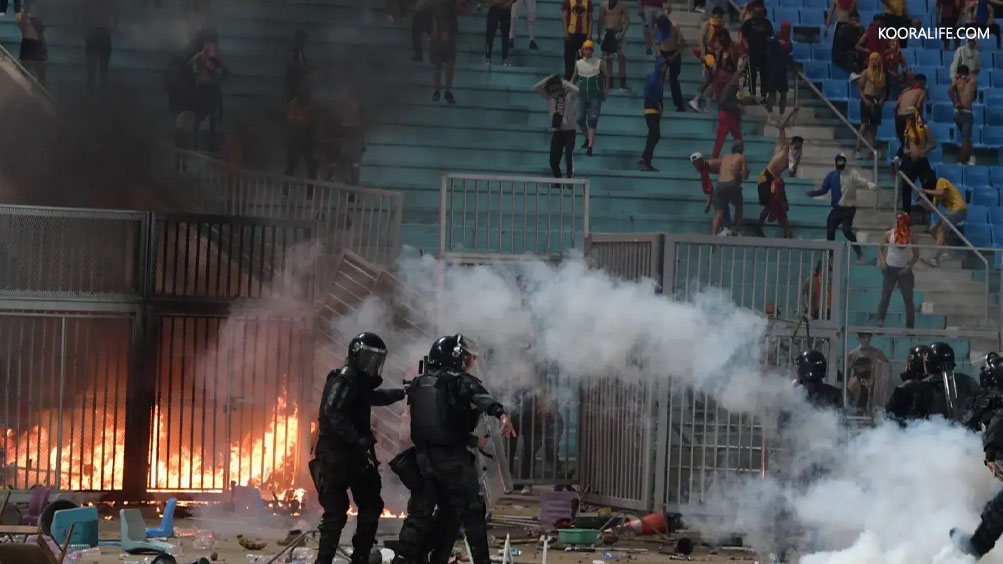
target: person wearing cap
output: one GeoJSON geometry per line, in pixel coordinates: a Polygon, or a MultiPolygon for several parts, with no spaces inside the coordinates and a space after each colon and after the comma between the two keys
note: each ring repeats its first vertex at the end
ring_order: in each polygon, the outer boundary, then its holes
{"type": "MultiPolygon", "coordinates": [[[[707,197],[707,201],[704,210],[705,215],[709,210],[712,204],[713,188],[713,184],[710,178],[710,173],[713,172],[710,162],[699,152],[695,152],[690,155],[690,161],[693,166],[701,175],[701,187],[703,192],[707,197]]],[[[719,164],[716,160],[715,165],[719,164]]]]}
{"type": "Polygon", "coordinates": [[[847,169],[847,158],[844,153],[840,153],[835,156],[835,169],[827,174],[821,187],[817,190],[807,192],[808,197],[817,197],[828,193],[831,197],[831,210],[828,216],[826,226],[826,240],[834,241],[837,228],[841,228],[846,239],[851,242],[859,265],[865,261],[862,250],[853,231],[853,223],[856,211],[857,200],[856,193],[858,189],[878,190],[877,186],[865,178],[857,168],[847,169]]]}
{"type": "Polygon", "coordinates": [[[596,130],[601,110],[602,102],[607,97],[605,73],[601,59],[594,57],[594,43],[590,40],[586,40],[582,45],[582,57],[577,61],[571,82],[577,84],[579,95],[578,125],[583,134],[584,140],[582,147],[587,150],[587,155],[592,157],[595,142],[596,130]]]}

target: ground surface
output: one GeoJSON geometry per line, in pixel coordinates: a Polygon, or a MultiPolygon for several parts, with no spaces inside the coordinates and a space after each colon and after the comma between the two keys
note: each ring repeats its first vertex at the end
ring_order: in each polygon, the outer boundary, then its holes
{"type": "MultiPolygon", "coordinates": [[[[307,515],[297,517],[271,516],[253,521],[231,513],[214,513],[204,510],[190,517],[179,519],[175,526],[179,537],[170,541],[181,545],[184,554],[178,557],[178,563],[185,564],[210,555],[210,551],[195,549],[193,545],[196,530],[210,530],[215,533],[217,562],[225,564],[245,564],[249,562],[248,554],[265,555],[263,562],[283,548],[276,543],[292,528],[315,528],[319,516],[307,515]],[[236,540],[237,533],[268,542],[262,551],[250,551],[240,546],[236,540]]],[[[675,534],[667,538],[646,537],[629,539],[623,538],[613,546],[596,547],[595,552],[568,552],[558,549],[548,551],[547,564],[594,564],[596,560],[608,564],[631,561],[641,564],[672,561],[688,561],[714,563],[753,562],[757,557],[748,551],[723,549],[713,551],[699,544],[690,559],[659,553],[659,549],[672,550],[678,538],[675,534]]],[[[510,535],[521,554],[514,556],[514,564],[542,563],[542,548],[533,540],[538,537],[538,532],[530,528],[497,522],[501,519],[523,518],[538,515],[537,499],[525,496],[505,498],[492,512],[495,519],[488,530],[495,550],[500,549],[506,535],[510,535]]],[[[124,554],[118,547],[101,547],[101,557],[81,560],[85,563],[118,564],[143,561],[143,557],[124,554]]],[[[393,539],[400,525],[400,519],[382,519],[380,529],[380,540],[393,539]]],[[[101,539],[116,539],[119,535],[117,520],[101,520],[101,539]]],[[[342,543],[348,543],[354,524],[350,521],[342,538],[342,543]]],[[[157,524],[158,520],[151,507],[147,520],[149,525],[157,524]]],[[[316,549],[316,544],[310,541],[306,546],[316,549]]],[[[457,550],[462,550],[462,542],[457,544],[457,550]]]]}

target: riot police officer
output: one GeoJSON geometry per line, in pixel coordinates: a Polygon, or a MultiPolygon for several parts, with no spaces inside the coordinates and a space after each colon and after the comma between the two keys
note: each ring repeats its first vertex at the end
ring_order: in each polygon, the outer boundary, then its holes
{"type": "Polygon", "coordinates": [[[1003,374],[1003,357],[992,351],[987,356],[980,371],[979,388],[967,407],[966,413],[963,423],[965,427],[973,431],[982,432],[988,425],[993,417],[1003,406],[1003,381],[996,377],[1003,374]]]}
{"type": "Polygon", "coordinates": [[[962,421],[965,414],[965,408],[978,389],[978,384],[972,377],[956,371],[955,351],[947,342],[935,342],[930,345],[930,362],[928,366],[930,373],[928,378],[934,386],[939,385],[937,407],[938,411],[943,413],[945,417],[955,421],[962,421]]]}
{"type": "Polygon", "coordinates": [[[932,402],[934,391],[927,380],[929,374],[928,365],[930,361],[932,352],[928,345],[917,345],[910,349],[907,356],[905,370],[900,376],[903,382],[895,388],[885,407],[886,411],[891,418],[903,425],[909,420],[926,418],[933,414],[932,402]]]}
{"type": "Polygon", "coordinates": [[[838,408],[843,406],[843,395],[839,389],[824,382],[828,369],[828,363],[824,355],[816,350],[808,350],[801,353],[796,360],[797,378],[795,384],[804,388],[808,401],[815,406],[821,408],[838,408]]]}
{"type": "MultiPolygon", "coordinates": [[[[981,521],[972,536],[952,528],[949,537],[958,549],[978,559],[991,550],[1003,532],[1003,490],[994,496],[986,505],[981,516],[981,521]]],[[[983,434],[983,444],[985,456],[984,463],[996,478],[1003,481],[1003,414],[998,409],[990,418],[983,434]]],[[[989,353],[980,374],[984,385],[997,391],[1003,391],[1003,361],[997,353],[989,353]]]]}
{"type": "Polygon", "coordinates": [[[427,359],[427,370],[418,376],[407,390],[411,413],[411,438],[415,446],[421,484],[412,491],[408,506],[408,515],[402,527],[396,549],[395,564],[424,562],[426,558],[427,539],[436,534],[435,512],[436,506],[454,522],[466,524],[475,564],[489,564],[486,531],[471,530],[470,525],[478,520],[467,517],[473,512],[485,513],[483,500],[479,494],[478,474],[473,455],[468,449],[470,437],[480,415],[485,414],[500,418],[502,437],[515,436],[512,424],[502,405],[489,394],[478,379],[470,374],[476,359],[470,344],[462,335],[440,337],[433,345],[427,359]]]}
{"type": "Polygon", "coordinates": [[[348,489],[358,509],[357,526],[353,540],[352,564],[366,564],[375,540],[378,520],[383,508],[383,501],[380,495],[381,483],[374,447],[375,441],[371,428],[371,407],[389,405],[406,397],[403,389],[377,389],[382,382],[381,372],[388,351],[384,342],[377,334],[364,332],[353,338],[349,344],[346,365],[328,374],[321,400],[316,458],[311,464],[311,472],[324,510],[319,528],[320,538],[316,564],[330,564],[337,550],[342,529],[346,523],[349,504],[348,489]]]}

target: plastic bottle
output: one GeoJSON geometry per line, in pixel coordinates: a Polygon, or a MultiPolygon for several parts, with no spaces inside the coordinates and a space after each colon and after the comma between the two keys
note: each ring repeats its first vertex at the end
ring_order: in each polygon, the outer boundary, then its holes
{"type": "Polygon", "coordinates": [[[255,554],[247,554],[246,556],[247,562],[253,564],[260,563],[264,563],[268,561],[269,557],[265,555],[255,554]]]}

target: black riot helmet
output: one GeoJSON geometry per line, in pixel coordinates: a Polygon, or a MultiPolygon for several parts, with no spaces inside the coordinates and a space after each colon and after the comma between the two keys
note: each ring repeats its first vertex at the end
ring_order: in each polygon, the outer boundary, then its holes
{"type": "Polygon", "coordinates": [[[987,356],[980,372],[980,386],[984,388],[1003,388],[1003,358],[997,352],[990,352],[987,356]]]}
{"type": "Polygon", "coordinates": [[[463,370],[464,361],[470,357],[477,357],[473,351],[471,342],[460,334],[451,336],[444,336],[435,341],[430,350],[428,356],[428,366],[435,368],[442,368],[458,370],[463,370]]]}
{"type": "Polygon", "coordinates": [[[387,355],[387,348],[383,340],[376,333],[364,332],[357,335],[351,340],[348,350],[348,365],[355,370],[371,378],[380,378],[383,365],[387,355]]]}
{"type": "Polygon", "coordinates": [[[945,342],[935,342],[930,345],[930,357],[931,361],[930,372],[949,372],[955,370],[955,354],[953,348],[945,342]]]}
{"type": "Polygon", "coordinates": [[[808,350],[801,353],[796,361],[798,383],[803,384],[809,382],[821,382],[826,376],[828,365],[826,358],[822,353],[816,350],[808,350]]]}
{"type": "Polygon", "coordinates": [[[905,371],[901,376],[903,380],[919,380],[927,377],[928,365],[932,358],[932,351],[930,346],[926,345],[917,345],[910,349],[907,356],[905,371]]]}

